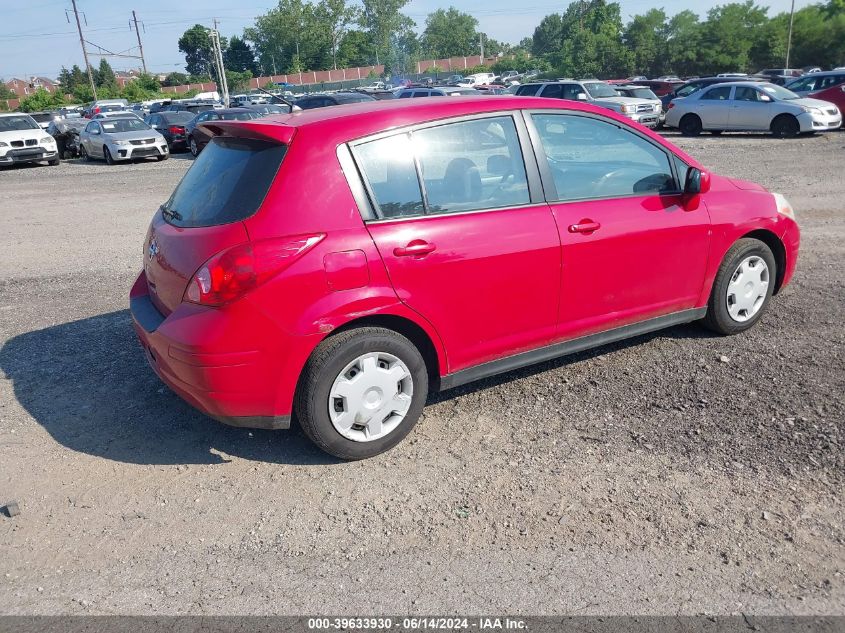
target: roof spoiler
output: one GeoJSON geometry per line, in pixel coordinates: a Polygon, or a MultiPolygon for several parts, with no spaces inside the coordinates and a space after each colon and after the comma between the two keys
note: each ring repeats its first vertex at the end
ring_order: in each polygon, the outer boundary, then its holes
{"type": "Polygon", "coordinates": [[[214,136],[224,136],[256,139],[289,145],[295,134],[295,128],[277,123],[250,121],[231,121],[219,120],[200,124],[201,127],[209,132],[214,136]]]}

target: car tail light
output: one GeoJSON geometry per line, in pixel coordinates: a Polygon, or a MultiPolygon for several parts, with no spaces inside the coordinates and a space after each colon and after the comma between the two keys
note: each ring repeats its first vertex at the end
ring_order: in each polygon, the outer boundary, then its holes
{"type": "Polygon", "coordinates": [[[170,125],[169,130],[172,134],[184,134],[185,132],[185,128],[181,126],[171,126],[170,125]]]}
{"type": "Polygon", "coordinates": [[[670,102],[667,107],[667,110],[670,109],[674,108],[675,106],[674,102],[670,102]]]}
{"type": "Polygon", "coordinates": [[[97,114],[101,112],[101,108],[99,107],[95,107],[92,111],[92,115],[97,114]]]}
{"type": "Polygon", "coordinates": [[[270,279],[292,264],[325,237],[324,233],[289,238],[269,239],[240,244],[220,252],[213,256],[194,273],[185,291],[183,301],[212,306],[218,306],[237,299],[270,279]]]}

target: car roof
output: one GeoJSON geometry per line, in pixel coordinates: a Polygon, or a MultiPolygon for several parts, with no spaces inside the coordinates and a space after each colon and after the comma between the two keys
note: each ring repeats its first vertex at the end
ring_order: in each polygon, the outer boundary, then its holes
{"type": "MultiPolygon", "coordinates": [[[[499,112],[504,116],[515,110],[557,110],[593,114],[627,123],[631,121],[607,109],[576,101],[507,95],[480,95],[454,99],[423,99],[379,100],[340,105],[327,108],[308,109],[287,114],[275,114],[249,121],[204,122],[205,127],[213,129],[215,133],[277,140],[288,144],[299,133],[334,146],[360,138],[397,128],[449,118],[499,112]]],[[[697,161],[652,132],[640,131],[682,157],[689,165],[700,165],[697,161]]]]}

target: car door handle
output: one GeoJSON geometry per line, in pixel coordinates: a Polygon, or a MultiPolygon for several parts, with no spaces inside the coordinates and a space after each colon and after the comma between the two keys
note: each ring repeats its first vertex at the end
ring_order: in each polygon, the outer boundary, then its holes
{"type": "Polygon", "coordinates": [[[414,240],[404,247],[396,247],[393,252],[394,256],[399,257],[422,257],[431,253],[436,250],[436,245],[420,240],[414,240]]]}
{"type": "Polygon", "coordinates": [[[569,226],[568,229],[570,233],[591,233],[597,230],[601,227],[600,223],[588,219],[584,219],[578,223],[569,226]]]}

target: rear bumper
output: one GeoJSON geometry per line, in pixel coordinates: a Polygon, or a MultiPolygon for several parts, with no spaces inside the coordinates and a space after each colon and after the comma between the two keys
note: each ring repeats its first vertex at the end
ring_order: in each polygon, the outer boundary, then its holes
{"type": "Polygon", "coordinates": [[[150,366],[161,380],[181,398],[205,414],[229,426],[265,429],[285,429],[290,427],[290,403],[285,412],[283,402],[291,403],[296,382],[279,385],[280,368],[276,349],[265,349],[256,343],[254,350],[244,346],[243,330],[266,334],[266,330],[245,328],[216,310],[190,305],[181,306],[166,318],[152,303],[143,272],[134,285],[130,297],[130,309],[134,329],[150,366]],[[227,331],[233,331],[233,336],[227,336],[227,331]],[[280,399],[280,393],[289,395],[280,399]]]}

